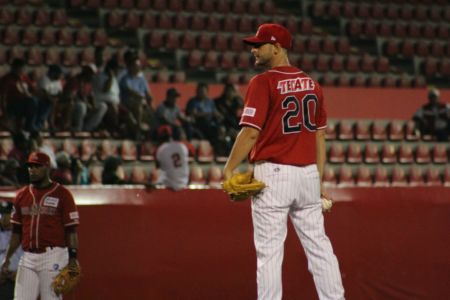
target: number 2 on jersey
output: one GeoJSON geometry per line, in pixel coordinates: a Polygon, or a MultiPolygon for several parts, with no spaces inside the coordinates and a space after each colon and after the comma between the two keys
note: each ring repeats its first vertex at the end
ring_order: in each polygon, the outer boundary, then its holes
{"type": "Polygon", "coordinates": [[[171,155],[172,160],[174,168],[178,168],[182,166],[181,162],[181,158],[179,153],[175,153],[171,155]]]}
{"type": "Polygon", "coordinates": [[[311,121],[310,109],[310,105],[311,101],[314,105],[313,113],[315,113],[317,108],[317,104],[318,100],[316,94],[306,94],[300,102],[296,96],[291,95],[286,97],[281,103],[282,107],[286,111],[282,118],[282,123],[283,133],[286,134],[298,133],[302,131],[303,124],[309,131],[316,131],[316,124],[311,121]],[[300,113],[302,115],[303,123],[299,119],[300,113]]]}

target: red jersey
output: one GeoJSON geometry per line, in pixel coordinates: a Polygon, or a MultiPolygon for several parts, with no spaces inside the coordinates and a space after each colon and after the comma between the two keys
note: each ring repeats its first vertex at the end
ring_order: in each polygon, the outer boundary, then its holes
{"type": "Polygon", "coordinates": [[[316,130],[326,128],[327,120],[322,91],[319,84],[302,71],[292,66],[274,68],[256,76],[250,81],[245,99],[245,107],[241,118],[240,125],[253,127],[260,131],[259,137],[249,156],[251,162],[260,161],[268,161],[276,163],[302,166],[316,163],[316,130]]]}
{"type": "Polygon", "coordinates": [[[72,195],[69,190],[58,183],[54,183],[48,188],[42,189],[38,189],[30,185],[26,186],[19,191],[14,202],[14,209],[11,218],[11,223],[22,225],[22,248],[26,251],[32,249],[44,249],[47,247],[66,247],[65,236],[65,227],[79,225],[79,215],[72,195]]]}

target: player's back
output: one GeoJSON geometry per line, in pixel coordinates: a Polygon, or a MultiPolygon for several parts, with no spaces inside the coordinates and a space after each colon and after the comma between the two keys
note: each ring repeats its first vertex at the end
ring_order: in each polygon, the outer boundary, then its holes
{"type": "Polygon", "coordinates": [[[175,141],[163,143],[157,150],[156,155],[156,159],[160,167],[161,171],[160,177],[158,180],[158,182],[175,189],[183,188],[187,185],[189,178],[188,153],[188,149],[183,143],[175,141]]]}

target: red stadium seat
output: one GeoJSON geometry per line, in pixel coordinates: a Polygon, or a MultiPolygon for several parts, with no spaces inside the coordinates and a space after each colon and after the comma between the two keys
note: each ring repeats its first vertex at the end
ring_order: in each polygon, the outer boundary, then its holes
{"type": "Polygon", "coordinates": [[[321,40],[318,38],[312,37],[308,39],[307,44],[307,52],[312,53],[319,53],[321,49],[320,42],[321,44],[321,40]]]}
{"type": "Polygon", "coordinates": [[[387,169],[381,166],[379,166],[375,169],[374,174],[374,184],[372,184],[376,187],[386,187],[390,186],[390,182],[387,169]]]}
{"type": "Polygon", "coordinates": [[[239,32],[243,33],[248,32],[252,32],[253,30],[252,21],[253,20],[248,17],[244,16],[241,16],[241,18],[239,18],[238,25],[239,32]]]}
{"type": "Polygon", "coordinates": [[[164,37],[162,32],[158,31],[152,31],[148,39],[148,46],[155,49],[163,47],[164,43],[164,37]]]}
{"type": "Polygon", "coordinates": [[[355,124],[355,136],[356,140],[366,140],[370,139],[370,133],[369,126],[368,122],[364,121],[357,121],[355,124]]]}
{"type": "Polygon", "coordinates": [[[20,46],[14,46],[11,50],[9,56],[9,60],[11,61],[15,59],[25,59],[25,48],[24,48],[20,46]]]}
{"type": "Polygon", "coordinates": [[[351,37],[358,37],[361,35],[362,31],[362,24],[361,22],[356,20],[353,20],[347,23],[347,34],[351,37]]]}
{"type": "Polygon", "coordinates": [[[202,1],[201,7],[201,11],[205,13],[211,13],[215,11],[214,2],[215,1],[202,1]]]}
{"type": "Polygon", "coordinates": [[[235,14],[240,15],[246,13],[247,9],[245,3],[241,1],[234,1],[236,2],[232,2],[231,5],[232,6],[231,11],[235,14]]]}
{"type": "Polygon", "coordinates": [[[154,161],[155,157],[156,148],[155,147],[151,141],[145,141],[140,145],[140,149],[139,154],[140,152],[139,159],[141,161],[154,161]]]}
{"type": "Polygon", "coordinates": [[[374,22],[370,20],[366,20],[366,21],[363,25],[363,30],[362,28],[363,35],[367,36],[365,37],[368,38],[373,38],[377,36],[377,24],[374,22]]]}
{"type": "Polygon", "coordinates": [[[422,28],[422,36],[428,39],[432,39],[436,37],[436,28],[432,25],[427,23],[426,22],[422,28]]]}
{"type": "Polygon", "coordinates": [[[360,69],[359,65],[360,61],[360,57],[355,55],[349,55],[346,62],[346,70],[350,72],[358,72],[360,69]]]}
{"type": "Polygon", "coordinates": [[[329,68],[330,57],[326,55],[319,55],[316,61],[316,70],[320,72],[326,72],[328,71],[330,67],[329,68]]]}
{"type": "Polygon", "coordinates": [[[61,60],[60,57],[60,53],[58,49],[56,48],[50,48],[45,51],[45,64],[49,65],[52,64],[59,64],[61,60]]]}
{"type": "Polygon", "coordinates": [[[441,60],[439,66],[439,73],[443,76],[450,76],[450,60],[441,60]]]}
{"type": "Polygon", "coordinates": [[[197,149],[197,161],[203,163],[209,163],[213,161],[214,159],[214,152],[212,147],[209,141],[205,140],[203,140],[199,142],[197,149]]]}
{"type": "Polygon", "coordinates": [[[371,14],[373,18],[379,19],[383,19],[384,17],[384,10],[385,6],[380,3],[375,3],[372,7],[372,14],[371,14]]]}
{"type": "Polygon", "coordinates": [[[234,16],[230,15],[226,15],[224,18],[223,23],[223,29],[224,31],[233,32],[237,31],[237,25],[238,21],[234,16]]]}
{"type": "Polygon", "coordinates": [[[343,5],[343,9],[342,7],[343,12],[343,16],[350,19],[355,17],[355,13],[356,9],[355,8],[356,4],[351,2],[344,2],[343,5]]]}
{"type": "Polygon", "coordinates": [[[378,24],[378,28],[377,31],[379,36],[388,37],[390,37],[392,34],[392,24],[390,23],[385,22],[381,22],[378,24]]]}
{"type": "Polygon", "coordinates": [[[391,186],[396,187],[408,186],[407,178],[405,172],[405,171],[402,167],[396,166],[394,166],[393,170],[392,168],[391,182],[391,186]]]}
{"type": "MultiPolygon", "coordinates": [[[[437,36],[441,39],[448,39],[450,36],[450,34],[448,26],[447,27],[446,23],[442,23],[438,25],[437,30],[437,36]]],[[[450,9],[449,10],[450,12],[450,9]]]]}
{"type": "Polygon", "coordinates": [[[80,159],[85,162],[90,160],[92,159],[96,159],[97,150],[97,146],[96,145],[92,140],[87,138],[88,139],[84,139],[81,141],[80,152],[81,152],[80,159]]]}
{"type": "MultiPolygon", "coordinates": [[[[219,18],[216,14],[209,14],[206,21],[206,29],[207,27],[209,31],[221,31],[221,22],[219,18]]],[[[203,1],[206,2],[211,2],[209,1],[203,1]]],[[[242,45],[242,40],[241,43],[242,45]]]]}
{"type": "Polygon", "coordinates": [[[208,170],[207,178],[208,182],[208,185],[212,188],[222,188],[222,187],[221,183],[223,179],[221,167],[213,165],[208,170]]]}
{"type": "Polygon", "coordinates": [[[292,16],[290,17],[288,17],[286,21],[286,27],[293,35],[298,33],[299,29],[299,21],[296,17],[292,16]]]}
{"type": "Polygon", "coordinates": [[[357,171],[356,178],[356,186],[363,187],[369,187],[373,185],[372,177],[371,172],[369,168],[365,166],[360,166],[357,171]]]}
{"type": "Polygon", "coordinates": [[[311,19],[302,19],[301,23],[301,27],[300,32],[301,34],[308,35],[312,33],[313,29],[312,23],[311,19]]]}
{"type": "Polygon", "coordinates": [[[337,182],[336,175],[334,169],[327,166],[325,166],[324,170],[323,179],[323,183],[325,187],[335,187],[337,182]]]}
{"type": "Polygon", "coordinates": [[[344,56],[342,55],[334,55],[331,60],[330,64],[331,70],[335,72],[339,72],[343,71],[344,67],[344,56]]]}
{"type": "Polygon", "coordinates": [[[383,141],[387,139],[386,123],[379,121],[374,121],[372,124],[371,129],[372,135],[372,139],[378,141],[383,141]]]}
{"type": "Polygon", "coordinates": [[[37,30],[33,28],[28,28],[23,34],[22,40],[21,42],[23,45],[30,46],[37,44],[39,39],[37,30]]]}
{"type": "Polygon", "coordinates": [[[227,70],[231,69],[235,67],[235,56],[234,52],[231,52],[227,51],[222,54],[220,62],[220,67],[223,69],[227,70]]]}
{"type": "Polygon", "coordinates": [[[374,71],[375,58],[372,56],[368,55],[364,55],[362,58],[361,63],[361,71],[365,72],[366,73],[370,73],[374,71]]]}
{"type": "Polygon", "coordinates": [[[400,9],[399,14],[400,12],[400,18],[404,20],[409,20],[413,19],[413,8],[410,6],[409,6],[403,5],[405,6],[401,6],[400,9]]]}
{"type": "Polygon", "coordinates": [[[170,0],[168,9],[171,11],[179,12],[183,10],[183,5],[182,0],[170,0]]]}
{"type": "Polygon", "coordinates": [[[180,46],[180,41],[179,34],[175,31],[169,31],[166,36],[165,47],[168,49],[173,50],[177,50],[180,46]]]}
{"type": "Polygon", "coordinates": [[[199,166],[195,165],[192,165],[190,168],[190,176],[189,183],[193,185],[205,185],[206,183],[206,179],[204,175],[203,169],[199,166]]]}
{"type": "Polygon", "coordinates": [[[382,78],[379,74],[375,73],[371,74],[370,74],[367,79],[367,85],[370,87],[377,87],[381,86],[382,82],[382,78]]]}
{"type": "Polygon", "coordinates": [[[161,83],[168,83],[170,79],[170,75],[167,69],[163,68],[165,69],[159,70],[157,72],[155,78],[156,78],[156,82],[161,83]]]}
{"type": "Polygon", "coordinates": [[[121,158],[125,161],[135,161],[137,158],[137,149],[135,144],[134,141],[130,140],[123,140],[121,143],[120,150],[120,154],[121,158]]]}
{"type": "Polygon", "coordinates": [[[30,65],[39,65],[43,63],[43,57],[42,53],[40,49],[36,47],[32,47],[28,52],[28,56],[27,63],[30,65]]]}
{"type": "Polygon", "coordinates": [[[90,30],[86,28],[83,28],[76,31],[75,44],[78,46],[87,46],[91,44],[91,32],[90,30]]]}
{"type": "Polygon", "coordinates": [[[430,6],[429,11],[429,15],[430,19],[436,22],[440,21],[442,18],[442,13],[443,11],[441,7],[437,6],[430,6]]]}
{"type": "Polygon", "coordinates": [[[447,144],[443,143],[445,144],[435,144],[433,147],[432,151],[433,163],[438,164],[444,164],[448,163],[447,144]]]}
{"type": "Polygon", "coordinates": [[[368,143],[367,145],[366,143],[364,154],[364,162],[368,164],[375,164],[380,162],[380,159],[378,147],[376,144],[368,143]]]}
{"type": "Polygon", "coordinates": [[[423,40],[420,40],[415,46],[415,53],[420,56],[425,57],[429,55],[430,49],[430,44],[423,40]]]}
{"type": "Polygon", "coordinates": [[[346,37],[339,37],[339,39],[337,41],[337,52],[341,54],[346,54],[350,53],[350,48],[351,50],[349,39],[346,37]]]}
{"type": "Polygon", "coordinates": [[[343,120],[339,123],[338,127],[339,127],[338,135],[338,139],[341,140],[352,140],[354,137],[353,129],[353,125],[350,121],[344,120],[343,120]]]}
{"type": "Polygon", "coordinates": [[[403,144],[401,145],[400,145],[398,153],[398,162],[404,164],[409,164],[414,162],[413,150],[410,144],[403,144]]]}
{"type": "Polygon", "coordinates": [[[442,185],[442,181],[440,171],[438,168],[431,167],[429,168],[428,168],[425,174],[425,177],[426,185],[431,186],[440,186],[442,185]]]}
{"type": "Polygon", "coordinates": [[[334,143],[330,146],[329,153],[329,157],[328,161],[331,163],[344,163],[346,158],[345,157],[345,152],[344,147],[342,144],[334,143]]]}
{"type": "Polygon", "coordinates": [[[207,33],[203,32],[202,32],[199,37],[198,40],[198,46],[200,49],[205,51],[213,49],[212,38],[212,36],[207,33]]]}
{"type": "Polygon", "coordinates": [[[360,163],[362,163],[363,159],[362,150],[360,144],[356,143],[350,143],[348,147],[347,154],[347,162],[351,164],[360,163]]]}
{"type": "Polygon", "coordinates": [[[188,28],[189,19],[189,15],[180,13],[175,15],[175,29],[180,30],[184,30],[188,28]]]}
{"type": "Polygon", "coordinates": [[[330,18],[337,19],[341,16],[341,5],[339,2],[335,1],[331,1],[328,6],[328,9],[327,14],[330,18]]]}
{"type": "Polygon", "coordinates": [[[421,37],[421,30],[419,25],[417,24],[419,23],[410,23],[409,25],[408,23],[407,30],[408,36],[412,38],[417,38],[421,37]]]}
{"type": "Polygon", "coordinates": [[[388,56],[394,56],[398,54],[399,52],[399,44],[397,41],[393,40],[389,40],[389,41],[385,43],[383,47],[384,47],[384,54],[386,54],[388,56]]]}
{"type": "Polygon", "coordinates": [[[153,3],[153,4],[152,8],[156,10],[161,11],[166,10],[167,8],[168,1],[164,0],[154,0],[153,3]]]}
{"type": "Polygon", "coordinates": [[[201,65],[202,63],[203,56],[201,52],[198,50],[194,50],[192,51],[191,51],[188,57],[188,66],[192,68],[195,68],[201,65]]]}
{"type": "Polygon", "coordinates": [[[226,51],[229,49],[228,42],[228,37],[223,35],[216,35],[214,38],[214,40],[213,44],[215,45],[215,49],[218,51],[226,51]]]}
{"type": "MultiPolygon", "coordinates": [[[[277,11],[275,5],[272,0],[265,0],[267,1],[263,1],[263,7],[262,9],[264,14],[271,15],[273,15],[277,13],[277,11]]],[[[450,20],[450,17],[449,18],[450,20]]]]}
{"type": "Polygon", "coordinates": [[[397,22],[395,23],[394,23],[392,31],[393,35],[394,36],[400,38],[406,37],[407,35],[407,28],[405,24],[403,23],[397,22]]]}
{"type": "Polygon", "coordinates": [[[181,48],[186,50],[190,50],[196,48],[196,37],[189,31],[187,31],[182,34],[181,48]]]}
{"type": "Polygon", "coordinates": [[[313,5],[312,6],[312,15],[315,17],[324,17],[326,14],[326,6],[325,2],[321,1],[315,1],[313,5]]]}
{"type": "Polygon", "coordinates": [[[414,44],[413,42],[409,40],[406,40],[402,42],[400,47],[401,47],[400,51],[403,56],[407,58],[409,58],[413,56],[415,51],[414,48],[414,44]]]}
{"type": "Polygon", "coordinates": [[[368,19],[370,15],[370,8],[368,4],[366,3],[359,3],[356,8],[356,16],[361,19],[368,19]]]}
{"type": "Polygon", "coordinates": [[[403,140],[404,138],[404,128],[403,130],[404,123],[401,121],[392,121],[388,126],[388,132],[389,140],[396,141],[403,140]]]}
{"type": "Polygon", "coordinates": [[[411,167],[409,171],[408,178],[409,186],[423,186],[425,185],[424,176],[421,168],[414,166],[412,167],[411,167]]]}
{"type": "Polygon", "coordinates": [[[389,4],[386,11],[386,17],[389,19],[393,20],[397,20],[398,19],[399,11],[399,6],[398,6],[394,4],[389,4]]]}
{"type": "Polygon", "coordinates": [[[191,24],[190,29],[195,30],[201,31],[201,30],[205,29],[205,18],[203,15],[195,14],[194,14],[191,19],[191,24]]]}
{"type": "Polygon", "coordinates": [[[431,162],[431,158],[430,151],[429,147],[425,144],[419,144],[416,149],[415,155],[415,159],[416,163],[421,164],[426,164],[431,162]]]}
{"type": "Polygon", "coordinates": [[[336,42],[333,38],[329,37],[327,37],[322,40],[322,47],[321,47],[323,52],[329,54],[335,54],[336,52],[336,42]]]}
{"type": "Polygon", "coordinates": [[[103,0],[102,6],[109,9],[113,9],[119,7],[119,0],[103,0]]]}
{"type": "Polygon", "coordinates": [[[24,27],[29,26],[32,22],[32,14],[30,10],[22,8],[18,10],[16,18],[16,24],[24,27]]]}
{"type": "Polygon", "coordinates": [[[58,45],[63,46],[72,46],[74,42],[74,33],[71,29],[67,28],[64,28],[57,32],[58,40],[58,45]]]}
{"type": "Polygon", "coordinates": [[[230,12],[230,2],[226,0],[218,0],[216,8],[217,12],[224,14],[228,14],[226,13],[230,12]]]}
{"type": "Polygon", "coordinates": [[[444,186],[449,187],[450,185],[450,167],[446,167],[445,172],[444,170],[443,182],[444,186]]]}
{"type": "Polygon", "coordinates": [[[199,6],[200,1],[198,0],[187,0],[186,2],[185,9],[186,11],[191,12],[197,12],[199,10],[200,4],[199,6]]]}
{"type": "Polygon", "coordinates": [[[151,29],[156,28],[156,16],[154,12],[150,11],[146,11],[143,16],[142,19],[141,27],[147,29],[151,29]]]}
{"type": "Polygon", "coordinates": [[[3,33],[3,44],[7,45],[9,46],[18,44],[20,42],[19,35],[19,30],[17,27],[13,27],[9,26],[11,27],[7,27],[3,33]]]}
{"type": "Polygon", "coordinates": [[[67,17],[65,9],[59,9],[55,11],[54,10],[52,17],[52,25],[55,26],[65,26],[67,23],[67,17]]]}
{"type": "Polygon", "coordinates": [[[353,172],[351,168],[347,166],[344,165],[340,167],[339,174],[339,179],[338,186],[341,187],[353,187],[355,184],[355,180],[353,176],[353,172]]]}
{"type": "Polygon", "coordinates": [[[444,45],[437,41],[433,41],[431,44],[431,47],[430,52],[433,57],[440,57],[444,55],[444,45]]]}
{"type": "Polygon", "coordinates": [[[337,123],[328,121],[327,126],[325,130],[326,140],[334,140],[338,137],[337,136],[336,124],[337,123]]]}
{"type": "Polygon", "coordinates": [[[138,13],[134,11],[128,11],[125,16],[124,19],[124,25],[123,23],[124,28],[129,29],[136,29],[140,27],[141,26],[141,22],[140,17],[138,13]]]}
{"type": "Polygon", "coordinates": [[[218,53],[215,51],[210,50],[205,54],[204,63],[205,64],[203,64],[206,69],[214,69],[218,67],[219,65],[218,57],[218,53]]]}
{"type": "Polygon", "coordinates": [[[76,48],[66,48],[63,53],[62,56],[62,64],[67,67],[70,67],[79,65],[78,54],[78,52],[74,49],[76,48]]]}
{"type": "Polygon", "coordinates": [[[349,86],[350,84],[350,79],[348,75],[349,74],[344,73],[340,73],[336,81],[338,86],[349,86]]]}
{"type": "Polygon", "coordinates": [[[3,7],[2,8],[0,11],[0,24],[3,25],[9,25],[14,23],[15,21],[15,12],[9,8],[3,7]]]}
{"type": "Polygon", "coordinates": [[[118,154],[117,147],[113,142],[112,144],[112,140],[108,139],[103,139],[100,145],[98,150],[99,150],[98,158],[102,161],[111,156],[117,156],[118,154]]]}
{"type": "Polygon", "coordinates": [[[312,71],[314,68],[314,57],[310,55],[302,55],[299,62],[299,65],[301,69],[307,72],[312,71]]]}
{"type": "Polygon", "coordinates": [[[392,144],[384,144],[381,151],[381,159],[382,163],[388,164],[392,164],[397,162],[397,158],[395,146],[392,144]]]}
{"type": "Polygon", "coordinates": [[[171,29],[173,28],[172,21],[172,16],[170,15],[166,12],[162,12],[159,16],[158,23],[160,29],[171,29]]]}
{"type": "Polygon", "coordinates": [[[134,165],[132,168],[129,181],[133,184],[145,184],[149,183],[149,175],[146,171],[144,167],[141,165],[134,165]]]}
{"type": "Polygon", "coordinates": [[[123,16],[121,12],[115,11],[111,11],[107,16],[107,23],[108,27],[113,28],[118,28],[122,26],[123,22],[123,16]]]}

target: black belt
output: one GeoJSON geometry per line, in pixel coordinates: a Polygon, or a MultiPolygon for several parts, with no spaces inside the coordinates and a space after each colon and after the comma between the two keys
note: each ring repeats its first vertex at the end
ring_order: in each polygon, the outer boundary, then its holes
{"type": "Polygon", "coordinates": [[[27,252],[39,254],[41,253],[45,253],[47,250],[47,248],[53,249],[53,247],[47,247],[45,248],[32,248],[25,250],[27,252]]]}

